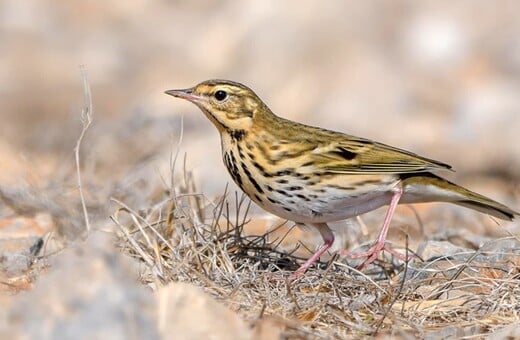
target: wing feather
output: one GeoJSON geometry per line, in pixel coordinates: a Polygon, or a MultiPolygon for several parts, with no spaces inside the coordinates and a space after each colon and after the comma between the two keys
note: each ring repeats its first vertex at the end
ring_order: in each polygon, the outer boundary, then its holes
{"type": "Polygon", "coordinates": [[[435,170],[450,170],[451,166],[447,164],[420,156],[411,152],[368,140],[356,137],[344,135],[346,137],[341,140],[336,140],[326,145],[319,146],[313,150],[312,157],[323,170],[330,172],[337,173],[376,174],[374,173],[395,174],[417,172],[425,172],[435,170]]]}

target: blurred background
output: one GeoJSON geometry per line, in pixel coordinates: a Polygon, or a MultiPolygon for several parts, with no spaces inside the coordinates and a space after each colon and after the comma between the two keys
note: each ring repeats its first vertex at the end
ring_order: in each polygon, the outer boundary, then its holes
{"type": "Polygon", "coordinates": [[[202,191],[210,195],[222,192],[229,179],[221,162],[219,137],[216,130],[195,106],[162,94],[164,90],[189,87],[209,78],[225,78],[241,82],[253,88],[275,113],[287,118],[377,140],[452,164],[458,172],[450,177],[465,182],[472,178],[497,178],[506,183],[493,197],[507,197],[504,191],[520,179],[520,148],[517,140],[520,129],[520,3],[512,1],[326,1],[207,1],[115,0],[111,1],[1,0],[0,5],[0,141],[0,183],[11,185],[22,178],[36,182],[74,173],[72,151],[81,129],[80,113],[84,104],[82,81],[79,65],[85,66],[92,91],[94,122],[85,139],[83,159],[87,172],[102,186],[121,180],[136,168],[160,179],[168,174],[170,153],[175,150],[183,129],[180,156],[187,155],[186,167],[193,170],[202,191]]]}

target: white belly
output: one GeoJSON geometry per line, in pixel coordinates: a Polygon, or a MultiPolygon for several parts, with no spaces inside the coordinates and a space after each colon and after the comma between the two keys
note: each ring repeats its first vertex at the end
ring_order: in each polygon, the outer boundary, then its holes
{"type": "Polygon", "coordinates": [[[332,190],[327,191],[318,197],[310,200],[301,198],[295,195],[288,197],[284,195],[273,195],[272,197],[277,203],[264,200],[258,203],[266,210],[276,215],[289,220],[302,223],[317,223],[330,222],[342,220],[363,214],[389,204],[392,196],[392,189],[397,182],[375,190],[360,192],[354,192],[347,195],[345,192],[339,192],[332,190]]]}

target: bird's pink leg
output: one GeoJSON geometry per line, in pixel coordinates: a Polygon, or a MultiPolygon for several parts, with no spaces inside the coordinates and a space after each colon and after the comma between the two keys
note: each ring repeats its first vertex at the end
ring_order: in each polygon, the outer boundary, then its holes
{"type": "Polygon", "coordinates": [[[307,269],[314,263],[315,263],[324,252],[331,247],[334,241],[334,236],[331,230],[326,223],[317,223],[313,224],[310,224],[310,226],[315,227],[320,233],[325,243],[298,269],[293,273],[289,279],[293,280],[304,274],[307,269]]]}
{"type": "Polygon", "coordinates": [[[405,260],[404,256],[393,249],[389,247],[385,246],[386,239],[391,220],[396,209],[400,199],[403,193],[403,189],[400,183],[393,190],[393,194],[390,203],[389,207],[386,213],[383,225],[376,242],[370,249],[364,252],[356,253],[352,253],[345,250],[341,250],[340,253],[354,258],[368,257],[357,269],[362,269],[369,264],[376,260],[379,254],[383,249],[389,252],[403,260],[405,260]]]}

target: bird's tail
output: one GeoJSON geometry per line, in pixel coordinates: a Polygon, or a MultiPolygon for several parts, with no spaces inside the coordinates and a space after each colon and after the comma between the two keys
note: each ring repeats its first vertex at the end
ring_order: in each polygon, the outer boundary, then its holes
{"type": "Polygon", "coordinates": [[[406,203],[411,203],[440,201],[449,202],[488,214],[504,220],[513,220],[519,213],[504,205],[489,198],[469,190],[431,173],[420,173],[407,176],[402,176],[402,182],[404,193],[401,202],[406,203]]]}

